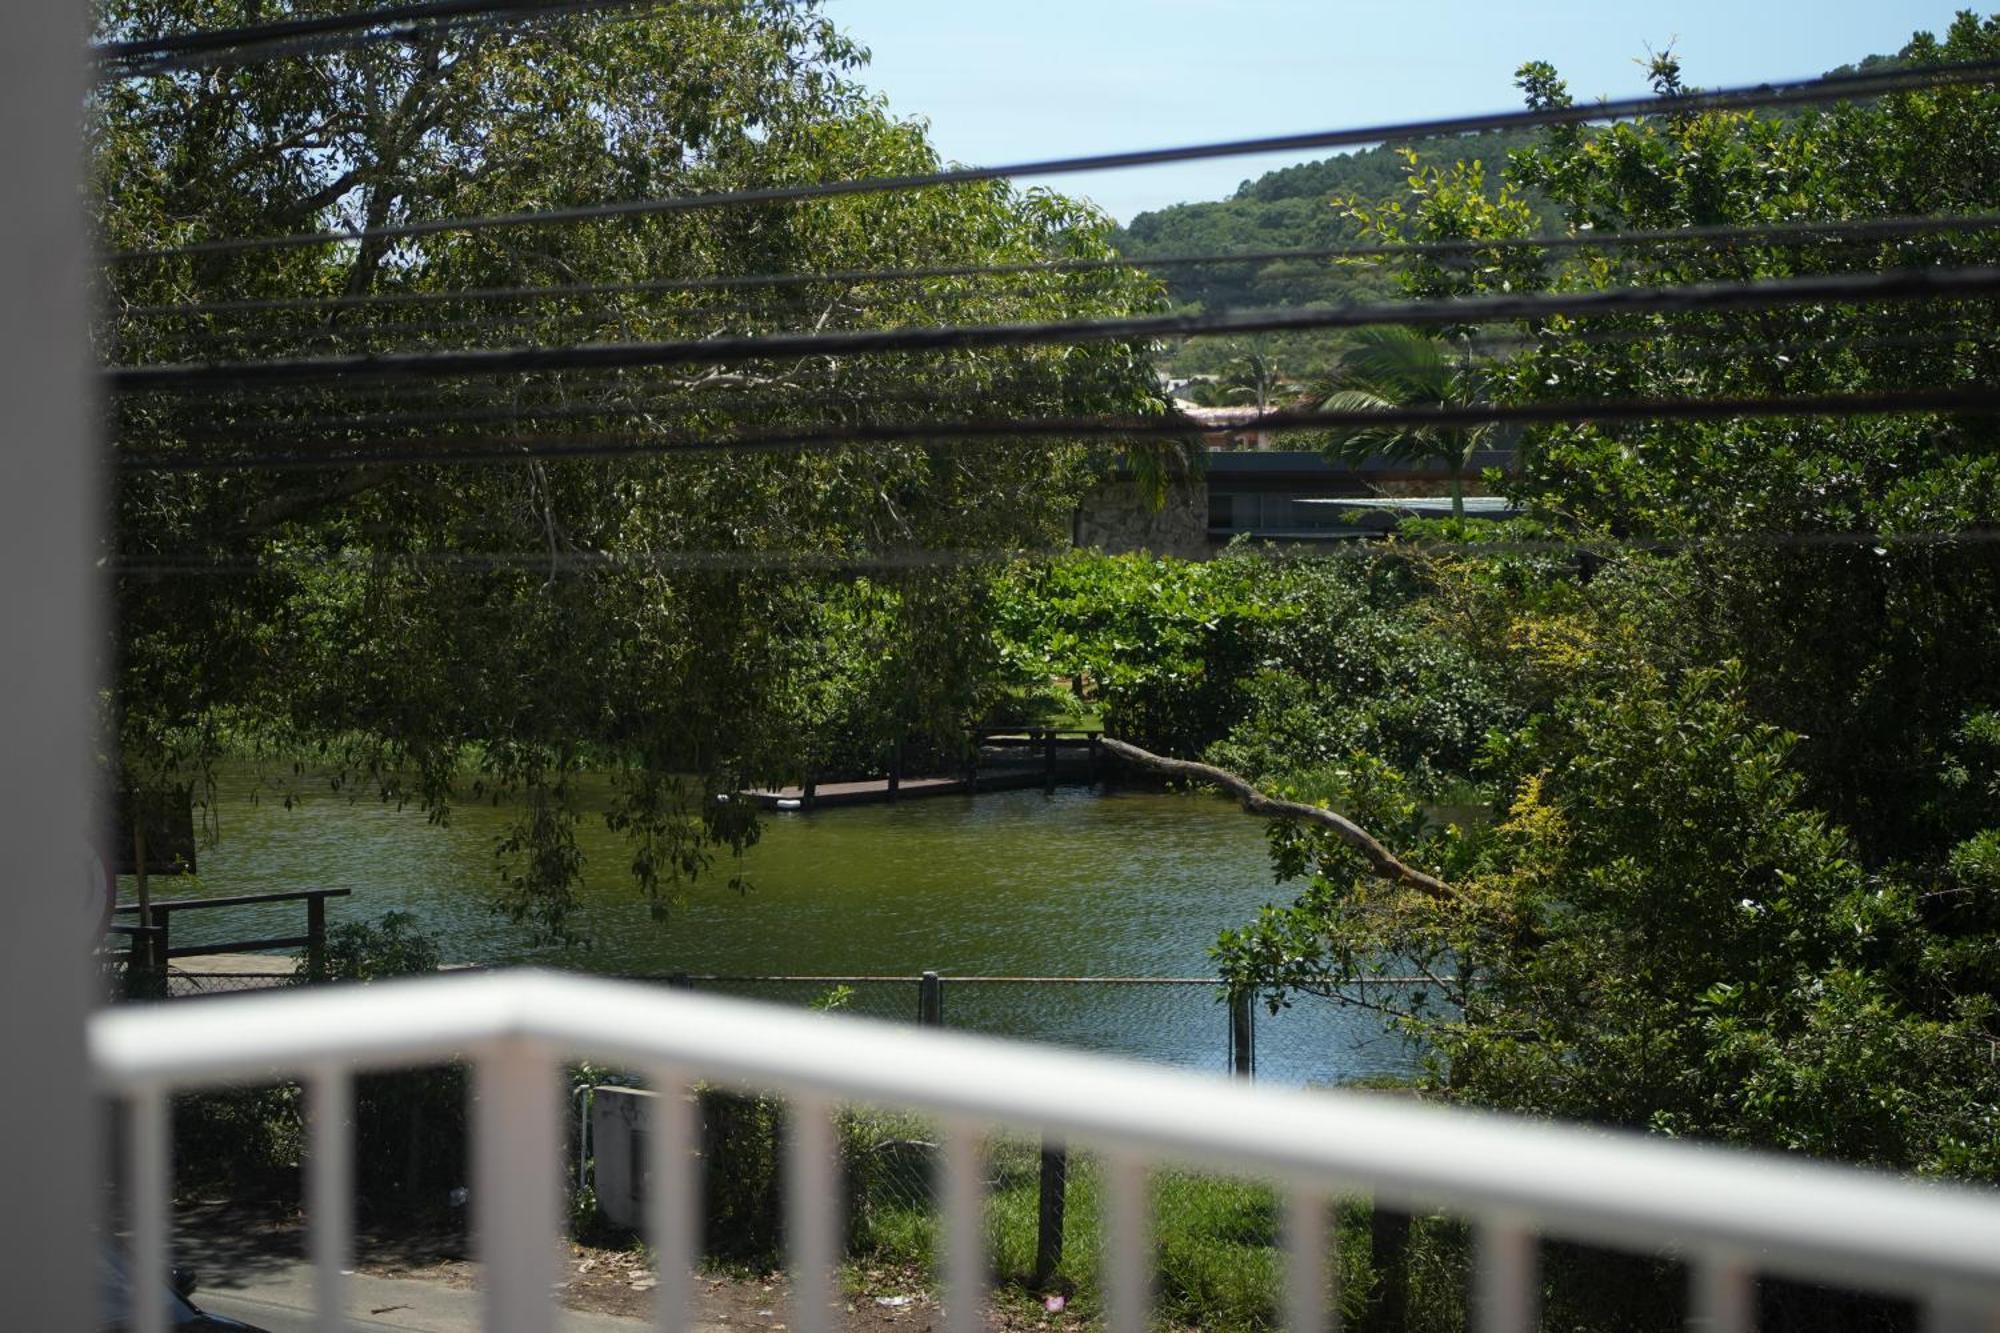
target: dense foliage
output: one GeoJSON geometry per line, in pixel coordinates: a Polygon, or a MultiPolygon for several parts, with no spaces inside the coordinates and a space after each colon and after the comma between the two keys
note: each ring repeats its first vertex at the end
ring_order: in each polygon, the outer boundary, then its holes
{"type": "MultiPolygon", "coordinates": [[[[1448,641],[1465,697],[1494,699],[1476,745],[1399,755],[1335,712],[1324,732],[1263,749],[1228,740],[1211,750],[1271,786],[1347,808],[1453,887],[1433,897],[1367,879],[1346,851],[1291,829],[1277,833],[1279,867],[1310,876],[1305,893],[1220,942],[1224,971],[1280,1005],[1294,991],[1337,993],[1373,1006],[1422,1045],[1436,1092],[1479,1103],[1948,1174],[2000,1178],[2000,881],[1995,878],[2000,636],[1996,634],[1994,424],[1989,417],[1907,414],[1894,417],[1566,427],[1530,433],[1510,488],[1540,518],[1501,534],[1495,550],[1407,547],[1412,595],[1393,614],[1448,641]],[[1438,773],[1481,795],[1437,808],[1438,773]],[[1413,972],[1433,980],[1420,988],[1369,984],[1368,978],[1413,972]]],[[[1416,193],[1367,219],[1381,235],[1473,239],[1522,233],[1525,190],[1555,201],[1572,227],[1612,230],[1993,209],[2000,95],[1985,87],[1912,93],[1780,119],[1716,112],[1663,117],[1589,135],[1559,132],[1513,158],[1499,193],[1461,170],[1420,174],[1416,193]]],[[[1657,316],[1523,326],[1524,351],[1494,365],[1491,393],[1510,401],[1863,391],[1996,382],[1991,304],[1940,301],[1691,317],[1657,316]]],[[[1409,266],[1402,280],[1419,295],[1532,287],[1556,291],[1995,261],[1985,234],[1758,246],[1679,243],[1572,261],[1524,263],[1496,249],[1478,266],[1409,266]]],[[[2000,21],[1968,17],[1903,53],[1912,62],[1988,60],[2000,53],[2000,21]]],[[[1532,105],[1568,97],[1552,70],[1531,64],[1521,76],[1532,105]]],[[[1308,702],[1334,693],[1325,683],[1295,674],[1287,686],[1308,702]]],[[[1653,70],[1662,93],[1684,91],[1669,56],[1653,70]]]]}
{"type": "MultiPolygon", "coordinates": [[[[956,745],[987,667],[982,640],[958,632],[986,597],[979,560],[1057,543],[1098,452],[1052,441],[723,453],[677,449],[721,434],[869,421],[1159,410],[1143,348],[1106,347],[745,363],[714,371],[551,372],[391,383],[352,377],[263,392],[126,394],[115,405],[121,459],[254,458],[262,451],[519,445],[523,458],[501,466],[369,464],[117,474],[110,742],[120,782],[198,786],[224,747],[263,748],[445,816],[454,801],[506,792],[524,813],[495,870],[502,905],[550,938],[566,935],[580,867],[574,775],[588,763],[617,775],[611,822],[631,835],[634,880],[659,905],[718,848],[755,837],[743,807],[714,799],[741,786],[873,761],[897,742],[956,745]],[[609,437],[659,451],[603,462],[531,454],[609,437]]],[[[108,248],[138,251],[339,226],[372,227],[807,181],[927,172],[939,163],[918,125],[893,119],[852,81],[865,56],[812,0],[748,0],[539,19],[106,84],[92,109],[100,226],[108,248]]],[[[1109,255],[1109,222],[1086,204],[994,185],[281,248],[129,255],[109,265],[105,356],[133,364],[620,341],[1119,314],[1154,302],[1152,285],[1121,272],[728,290],[659,288],[671,280],[1109,255]],[[508,288],[560,289],[498,300],[459,293],[508,288]]],[[[286,16],[291,4],[107,0],[103,31],[150,33],[286,16]]]]}

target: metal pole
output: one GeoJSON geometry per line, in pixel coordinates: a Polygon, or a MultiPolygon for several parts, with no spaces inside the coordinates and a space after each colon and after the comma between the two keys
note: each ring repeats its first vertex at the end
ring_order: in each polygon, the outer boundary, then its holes
{"type": "Polygon", "coordinates": [[[1062,1261],[1066,1210],[1067,1156],[1066,1146],[1059,1138],[1044,1137],[1040,1156],[1037,1244],[1032,1285],[1038,1290],[1046,1288],[1053,1280],[1062,1261]]]}
{"type": "Polygon", "coordinates": [[[942,992],[942,979],[936,971],[927,971],[922,974],[919,987],[919,1026],[940,1027],[944,1026],[942,992]]]}
{"type": "Polygon", "coordinates": [[[1246,1079],[1254,1077],[1255,1053],[1253,994],[1247,988],[1232,991],[1229,999],[1231,1072],[1234,1076],[1246,1079]]]}

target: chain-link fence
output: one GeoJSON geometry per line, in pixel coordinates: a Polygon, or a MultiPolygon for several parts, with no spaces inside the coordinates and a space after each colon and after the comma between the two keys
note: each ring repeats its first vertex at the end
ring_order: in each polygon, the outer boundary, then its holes
{"type": "MultiPolygon", "coordinates": [[[[920,1024],[1119,1055],[1195,1070],[1244,1075],[1290,1085],[1332,1085],[1406,1074],[1414,1067],[1415,1055],[1407,1043],[1389,1031],[1371,1007],[1304,994],[1276,1013],[1247,997],[1233,1003],[1216,980],[1203,978],[958,977],[926,975],[840,977],[646,975],[631,980],[798,1007],[816,1007],[878,1020],[920,1024]]],[[[265,989],[291,984],[296,977],[286,958],[271,956],[268,968],[211,969],[197,959],[152,975],[118,957],[105,960],[105,991],[118,999],[185,998],[265,989]]]]}
{"type": "Polygon", "coordinates": [[[1251,1075],[1261,1080],[1297,1085],[1330,1085],[1409,1073],[1416,1057],[1406,1041],[1389,1032],[1374,1009],[1340,1000],[1301,995],[1275,1014],[1248,996],[1234,1003],[1216,980],[1204,978],[953,977],[928,974],[921,976],[784,977],[652,976],[633,979],[794,1006],[814,1006],[881,1020],[915,1023],[1121,1055],[1190,1069],[1251,1075]]]}
{"type": "Polygon", "coordinates": [[[235,956],[227,969],[206,968],[198,957],[188,965],[170,964],[163,971],[133,960],[128,954],[118,953],[101,956],[99,967],[101,992],[114,1001],[136,1001],[185,998],[260,990],[293,984],[297,972],[288,956],[256,958],[253,967],[242,967],[240,962],[251,962],[249,956],[235,956]]]}

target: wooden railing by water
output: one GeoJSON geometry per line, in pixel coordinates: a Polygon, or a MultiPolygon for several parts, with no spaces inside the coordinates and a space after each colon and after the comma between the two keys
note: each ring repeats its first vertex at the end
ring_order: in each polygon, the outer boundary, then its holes
{"type": "MultiPolygon", "coordinates": [[[[170,959],[284,949],[305,949],[307,973],[317,980],[325,975],[326,899],[351,895],[349,889],[317,889],[288,892],[154,902],[143,909],[147,917],[134,925],[114,924],[109,930],[132,939],[130,962],[162,978],[170,959]],[[304,934],[179,946],[172,945],[172,925],[175,915],[199,911],[259,906],[303,901],[307,908],[304,934]]],[[[142,909],[138,903],[118,904],[118,915],[140,916],[142,909]]]]}

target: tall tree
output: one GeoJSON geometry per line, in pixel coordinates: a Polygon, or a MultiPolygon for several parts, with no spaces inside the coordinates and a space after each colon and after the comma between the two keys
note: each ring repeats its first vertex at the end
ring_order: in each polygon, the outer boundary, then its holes
{"type": "MultiPolygon", "coordinates": [[[[119,459],[252,461],[261,454],[520,446],[520,462],[118,472],[114,526],[115,680],[109,724],[121,768],[139,783],[204,774],[226,745],[303,750],[439,816],[468,794],[511,793],[523,812],[496,874],[503,902],[551,937],[566,933],[579,874],[577,771],[590,764],[615,774],[611,819],[632,837],[634,878],[661,905],[715,852],[754,838],[754,821],[725,795],[749,782],[799,776],[834,750],[880,748],[895,730],[949,746],[983,668],[975,639],[943,632],[977,610],[989,554],[1057,544],[1096,451],[1059,440],[715,453],[678,447],[747,432],[986,415],[1160,411],[1143,347],[860,358],[752,358],[713,372],[639,371],[320,381],[278,391],[124,395],[114,406],[119,459]],[[548,452],[609,437],[656,451],[594,462],[548,452]]],[[[1082,203],[1002,184],[227,251],[200,243],[347,227],[383,227],[810,181],[930,172],[940,164],[918,125],[894,119],[853,80],[866,55],[812,0],[743,0],[536,19],[110,83],[93,108],[100,225],[109,249],[140,252],[107,265],[104,354],[125,364],[646,340],[1111,314],[1149,306],[1157,289],[1121,272],[729,287],[732,278],[1109,255],[1109,221],[1082,203]]],[[[288,17],[291,3],[109,0],[107,36],[288,17]]]]}

